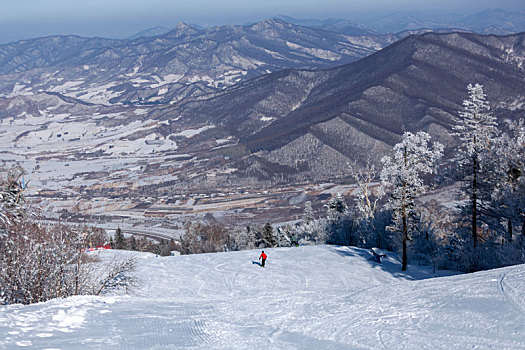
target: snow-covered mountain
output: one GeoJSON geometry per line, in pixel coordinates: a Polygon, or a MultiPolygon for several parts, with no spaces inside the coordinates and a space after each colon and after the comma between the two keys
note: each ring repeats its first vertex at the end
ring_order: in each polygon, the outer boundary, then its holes
{"type": "Polygon", "coordinates": [[[377,15],[373,14],[366,16],[361,16],[357,22],[361,25],[381,33],[397,33],[409,30],[417,30],[425,28],[432,29],[455,29],[466,30],[482,34],[494,34],[501,35],[517,33],[525,31],[525,11],[521,10],[511,11],[500,9],[487,9],[471,14],[459,11],[454,13],[418,12],[400,12],[377,15]]]}
{"type": "Polygon", "coordinates": [[[365,36],[352,36],[290,24],[280,20],[267,20],[248,26],[223,26],[200,30],[180,22],[174,30],[162,35],[126,40],[116,40],[97,38],[84,38],[73,36],[57,36],[27,40],[0,46],[0,96],[11,96],[45,91],[59,94],[89,103],[108,105],[113,104],[161,104],[174,103],[190,96],[196,96],[220,90],[251,78],[288,68],[313,69],[332,67],[360,59],[392,43],[396,39],[387,35],[365,36]]]}
{"type": "Polygon", "coordinates": [[[188,100],[185,104],[177,105],[168,112],[191,117],[193,122],[221,125],[221,131],[228,129],[253,157],[238,162],[237,168],[247,173],[259,171],[261,178],[278,174],[290,175],[291,179],[333,178],[347,173],[347,162],[356,160],[364,162],[368,156],[377,161],[397,143],[404,131],[426,131],[449,148],[454,147],[455,142],[449,133],[453,119],[462,108],[462,102],[466,97],[466,86],[474,81],[484,85],[494,114],[502,121],[522,116],[525,99],[524,34],[508,36],[484,36],[470,33],[428,34],[411,36],[359,61],[329,70],[313,71],[289,70],[259,78],[206,98],[188,100]]]}
{"type": "MultiPolygon", "coordinates": [[[[255,264],[261,251],[248,251],[169,257],[159,257],[145,253],[136,253],[138,286],[131,295],[79,296],[26,306],[12,305],[0,307],[0,348],[71,349],[236,349],[259,348],[284,349],[370,349],[385,348],[424,349],[525,349],[525,266],[521,265],[471,274],[434,278],[427,267],[409,266],[407,273],[401,273],[399,261],[391,254],[380,264],[370,261],[371,252],[361,249],[333,246],[302,246],[297,248],[277,248],[265,250],[268,255],[267,265],[264,269],[255,264]]],[[[128,254],[122,251],[107,251],[100,255],[102,259],[111,259],[117,254],[128,254]]]]}
{"type": "Polygon", "coordinates": [[[341,33],[348,35],[379,35],[379,33],[372,30],[368,29],[354,21],[342,19],[333,18],[329,18],[324,20],[314,19],[300,19],[282,15],[277,17],[289,23],[326,30],[341,33]]]}
{"type": "Polygon", "coordinates": [[[296,218],[301,213],[304,200],[323,201],[331,192],[329,184],[348,176],[347,163],[353,161],[364,162],[369,157],[376,162],[399,141],[403,131],[427,131],[451,150],[455,142],[449,133],[452,119],[462,107],[467,84],[474,82],[483,84],[494,114],[502,122],[522,116],[525,102],[524,35],[500,36],[485,36],[469,33],[429,34],[411,36],[359,61],[328,70],[285,70],[250,80],[211,94],[187,99],[180,103],[143,105],[93,104],[53,91],[36,92],[18,82],[14,91],[0,99],[0,137],[2,164],[6,167],[16,161],[23,165],[31,182],[27,193],[42,199],[45,208],[66,217],[73,215],[85,221],[90,215],[103,216],[103,221],[114,221],[113,226],[122,225],[123,219],[162,220],[171,221],[188,215],[204,215],[212,213],[225,221],[240,225],[252,222],[281,222],[296,218]]]}

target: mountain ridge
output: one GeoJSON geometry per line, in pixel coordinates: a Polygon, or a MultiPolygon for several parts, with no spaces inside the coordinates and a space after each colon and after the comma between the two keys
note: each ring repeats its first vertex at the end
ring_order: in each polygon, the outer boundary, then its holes
{"type": "Polygon", "coordinates": [[[391,36],[365,37],[351,37],[336,33],[294,25],[278,20],[265,20],[249,26],[224,26],[201,30],[182,23],[177,28],[163,35],[127,40],[84,38],[76,36],[56,36],[23,41],[6,45],[0,45],[0,95],[9,96],[23,89],[28,92],[43,91],[55,91],[90,103],[115,104],[163,104],[176,102],[188,97],[214,92],[248,79],[286,68],[307,68],[316,69],[353,61],[374,52],[394,40],[391,36]]]}
{"type": "MultiPolygon", "coordinates": [[[[451,119],[461,108],[461,100],[456,97],[466,95],[466,86],[471,79],[466,72],[451,71],[447,65],[431,58],[427,51],[442,52],[443,62],[448,54],[467,71],[484,78],[479,82],[487,82],[486,87],[489,97],[501,99],[508,94],[509,98],[522,98],[524,74],[519,63],[512,65],[512,60],[504,61],[505,50],[497,46],[506,41],[515,41],[515,46],[519,49],[516,56],[523,60],[523,46],[524,34],[501,36],[482,36],[467,33],[441,34],[430,33],[419,36],[411,36],[359,61],[331,69],[318,71],[288,70],[242,84],[208,100],[209,106],[202,105],[194,114],[205,115],[207,109],[213,110],[215,115],[224,115],[222,122],[234,129],[241,142],[253,152],[264,150],[271,151],[306,133],[312,125],[329,121],[344,113],[400,135],[406,130],[427,129],[432,125],[450,128],[451,119]],[[273,122],[254,128],[255,132],[248,132],[250,123],[248,119],[238,119],[221,100],[221,96],[232,101],[249,100],[254,91],[258,91],[260,86],[271,86],[287,79],[290,85],[282,88],[288,91],[309,91],[302,97],[300,106],[265,115],[260,112],[261,118],[274,118],[273,122]],[[396,76],[402,72],[414,81],[403,87],[405,93],[396,92],[396,76]],[[443,91],[444,95],[440,96],[428,88],[430,82],[436,87],[444,89],[447,82],[454,92],[443,91]],[[394,102],[372,96],[374,91],[394,94],[394,102]],[[416,83],[421,74],[427,74],[427,70],[433,73],[426,78],[432,81],[416,83]],[[307,75],[314,82],[312,87],[306,87],[307,75]],[[252,91],[242,97],[235,97],[244,90],[252,91]],[[391,110],[392,118],[386,118],[386,108],[391,110]],[[409,115],[405,122],[401,122],[400,115],[409,115]],[[375,111],[371,109],[371,98],[375,100],[375,111]],[[409,85],[415,83],[421,88],[416,90],[409,85]],[[498,79],[496,84],[490,82],[491,76],[498,79]],[[467,43],[473,51],[462,48],[467,43]],[[405,105],[395,102],[398,97],[405,105]]],[[[237,115],[251,115],[255,110],[249,104],[246,111],[238,110],[237,115]]],[[[393,138],[387,143],[392,146],[400,138],[393,138]]],[[[292,96],[286,96],[292,100],[297,100],[292,96]]],[[[192,105],[190,101],[183,106],[192,105]]]]}

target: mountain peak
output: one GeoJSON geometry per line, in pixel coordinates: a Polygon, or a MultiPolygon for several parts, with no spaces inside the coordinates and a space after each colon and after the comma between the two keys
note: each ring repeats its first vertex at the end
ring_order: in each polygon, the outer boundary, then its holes
{"type": "Polygon", "coordinates": [[[191,26],[186,23],[182,21],[180,21],[175,28],[177,30],[183,30],[194,29],[191,26]]]}
{"type": "Polygon", "coordinates": [[[271,18],[269,19],[265,19],[252,25],[251,28],[255,30],[260,30],[273,28],[274,29],[289,27],[291,26],[291,24],[280,19],[276,18],[271,18]]]}
{"type": "Polygon", "coordinates": [[[199,32],[199,30],[186,23],[182,21],[180,21],[174,29],[168,33],[167,32],[167,37],[173,38],[177,38],[183,36],[194,34],[199,32]]]}

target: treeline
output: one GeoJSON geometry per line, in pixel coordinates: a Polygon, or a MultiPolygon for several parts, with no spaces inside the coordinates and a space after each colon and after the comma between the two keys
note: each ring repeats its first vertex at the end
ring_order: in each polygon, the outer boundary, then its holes
{"type": "Polygon", "coordinates": [[[175,243],[173,239],[169,240],[162,239],[159,243],[155,240],[149,239],[145,237],[138,237],[135,235],[131,235],[126,238],[119,226],[115,232],[114,236],[110,237],[110,244],[112,249],[131,250],[133,251],[148,252],[162,256],[169,256],[171,251],[174,251],[176,247],[175,243]]]}

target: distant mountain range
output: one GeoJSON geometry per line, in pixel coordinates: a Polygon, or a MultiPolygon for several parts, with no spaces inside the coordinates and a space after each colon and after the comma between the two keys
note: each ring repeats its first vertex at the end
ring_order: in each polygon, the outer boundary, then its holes
{"type": "MultiPolygon", "coordinates": [[[[292,24],[331,31],[353,36],[366,36],[384,34],[392,34],[402,38],[406,36],[405,33],[420,33],[427,31],[449,32],[454,31],[469,31],[481,34],[491,34],[502,35],[525,32],[525,11],[508,11],[501,9],[487,9],[473,14],[451,13],[405,12],[397,12],[386,14],[353,16],[352,19],[330,18],[324,20],[299,18],[282,15],[274,17],[292,24]]],[[[134,35],[129,39],[135,39],[140,37],[162,35],[173,29],[158,26],[144,30],[134,35]]]]}
{"type": "Polygon", "coordinates": [[[27,40],[0,46],[0,94],[5,96],[42,91],[52,92],[87,103],[104,104],[156,104],[173,103],[188,97],[214,92],[243,81],[266,74],[288,68],[305,69],[316,69],[332,67],[360,59],[394,42],[396,38],[389,35],[353,36],[295,25],[279,20],[266,20],[250,26],[224,26],[201,30],[182,23],[174,30],[162,35],[125,40],[118,40],[69,36],[58,36],[27,40]]]}
{"type": "Polygon", "coordinates": [[[323,20],[313,19],[299,19],[287,16],[281,16],[276,17],[279,19],[286,21],[286,22],[309,27],[322,29],[324,30],[336,32],[348,35],[379,35],[380,33],[374,31],[366,28],[359,24],[353,21],[342,19],[331,18],[323,20]]]}
{"type": "Polygon", "coordinates": [[[403,12],[377,16],[361,17],[359,24],[381,33],[397,33],[408,30],[427,29],[457,29],[466,30],[482,34],[496,34],[500,35],[516,33],[525,31],[525,11],[507,11],[500,9],[488,9],[474,14],[454,13],[447,13],[443,14],[429,13],[403,12]]]}
{"type": "Polygon", "coordinates": [[[248,26],[227,26],[201,30],[182,23],[174,30],[162,35],[125,40],[60,36],[21,41],[0,47],[0,163],[4,168],[15,162],[22,164],[31,178],[31,190],[46,201],[47,208],[55,212],[97,213],[101,215],[146,215],[144,208],[151,208],[151,215],[176,215],[194,210],[201,214],[209,208],[201,195],[219,192],[232,198],[243,208],[262,196],[275,209],[306,200],[287,189],[275,196],[262,189],[255,195],[245,193],[249,190],[272,187],[277,184],[302,190],[301,184],[324,184],[343,180],[348,174],[348,162],[363,164],[368,158],[377,163],[400,139],[403,132],[425,130],[452,150],[456,142],[450,134],[452,119],[462,107],[468,83],[483,83],[494,114],[502,121],[523,117],[525,107],[525,33],[500,36],[462,32],[413,34],[427,31],[421,30],[394,35],[353,36],[289,23],[274,18],[248,26]]]}

